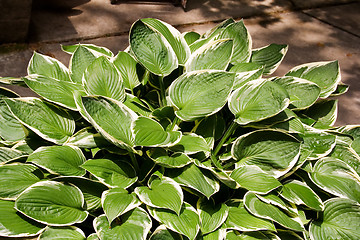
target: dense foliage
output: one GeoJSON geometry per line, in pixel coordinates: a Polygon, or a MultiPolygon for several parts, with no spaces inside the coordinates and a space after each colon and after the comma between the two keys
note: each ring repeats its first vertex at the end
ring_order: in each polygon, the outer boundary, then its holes
{"type": "Polygon", "coordinates": [[[168,24],[156,19],[142,19],[134,23],[130,32],[130,47],[114,56],[108,49],[89,44],[63,46],[63,50],[72,55],[68,68],[56,59],[35,52],[28,66],[28,75],[20,79],[1,78],[1,83],[27,86],[40,97],[21,97],[6,88],[1,88],[0,113],[0,236],[18,237],[39,235],[39,239],[153,239],[202,239],[206,240],[237,239],[360,239],[360,128],[356,126],[333,127],[337,113],[337,100],[329,98],[346,92],[347,86],[341,83],[338,62],[316,62],[294,67],[283,77],[267,77],[275,71],[287,52],[287,45],[272,44],[258,49],[252,49],[252,41],[243,21],[226,20],[203,35],[194,32],[180,33],[168,24]]]}

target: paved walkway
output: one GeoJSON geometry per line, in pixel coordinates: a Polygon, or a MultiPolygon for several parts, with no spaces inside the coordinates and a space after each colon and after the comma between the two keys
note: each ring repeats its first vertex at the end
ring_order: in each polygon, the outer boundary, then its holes
{"type": "MultiPolygon", "coordinates": [[[[226,18],[245,19],[245,23],[252,37],[254,48],[274,43],[290,45],[288,53],[275,75],[281,75],[287,72],[292,67],[303,63],[319,61],[339,60],[343,82],[350,85],[350,91],[339,99],[339,114],[337,124],[360,124],[360,1],[348,0],[189,0],[186,10],[163,1],[127,1],[119,0],[117,4],[111,5],[109,0],[33,0],[34,4],[28,44],[13,44],[0,46],[0,76],[12,76],[17,77],[26,75],[26,66],[34,50],[53,56],[67,65],[70,57],[61,51],[60,44],[91,43],[107,47],[115,53],[126,48],[128,44],[128,32],[133,22],[140,18],[151,17],[161,19],[178,28],[181,32],[190,30],[202,33],[226,18]]],[[[30,93],[20,92],[26,96],[30,93]]]]}

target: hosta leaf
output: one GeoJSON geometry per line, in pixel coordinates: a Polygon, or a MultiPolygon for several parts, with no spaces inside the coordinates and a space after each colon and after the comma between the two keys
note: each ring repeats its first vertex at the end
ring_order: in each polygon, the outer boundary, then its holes
{"type": "Polygon", "coordinates": [[[102,207],[101,203],[101,199],[102,193],[107,190],[108,190],[108,187],[98,181],[92,180],[88,178],[84,177],[57,177],[52,180],[55,180],[61,182],[70,183],[74,185],[80,189],[84,196],[84,197],[86,204],[86,209],[89,211],[93,211],[98,209],[102,207]]]}
{"type": "Polygon", "coordinates": [[[103,97],[83,97],[81,109],[84,110],[86,115],[94,127],[108,140],[118,146],[128,148],[134,146],[134,138],[133,134],[131,130],[131,123],[138,117],[135,113],[120,102],[115,100],[103,97]]]}
{"type": "Polygon", "coordinates": [[[0,100],[0,137],[7,141],[17,141],[21,140],[25,138],[25,131],[22,126],[20,122],[15,118],[4,101],[0,100]]]}
{"type": "Polygon", "coordinates": [[[339,65],[337,61],[330,62],[317,62],[304,64],[293,68],[285,76],[292,76],[302,78],[313,82],[317,84],[321,88],[321,92],[320,97],[325,98],[329,96],[333,92],[336,90],[337,86],[341,79],[339,65]]]}
{"type": "Polygon", "coordinates": [[[190,50],[184,38],[179,31],[170,25],[160,20],[151,18],[147,18],[140,20],[144,23],[150,27],[151,27],[157,31],[162,34],[162,35],[168,42],[171,46],[177,57],[179,64],[181,65],[185,63],[190,55],[190,50]]]}
{"type": "Polygon", "coordinates": [[[194,208],[188,203],[184,202],[182,209],[178,215],[169,210],[156,208],[148,207],[149,212],[153,218],[154,218],[158,221],[163,224],[169,229],[184,235],[188,237],[190,240],[194,240],[200,228],[200,219],[198,214],[194,208]]]}
{"type": "Polygon", "coordinates": [[[206,201],[200,201],[198,204],[198,211],[201,221],[201,226],[200,228],[203,235],[214,231],[217,229],[224,223],[228,216],[228,212],[229,210],[228,206],[222,203],[222,204],[215,205],[210,202],[206,201]]]}
{"type": "Polygon", "coordinates": [[[168,176],[180,184],[180,185],[188,187],[195,190],[199,192],[208,198],[215,193],[219,191],[219,183],[212,178],[210,174],[206,174],[205,170],[200,170],[195,164],[191,164],[180,169],[167,169],[166,174],[168,176]]]}
{"type": "Polygon", "coordinates": [[[220,228],[215,231],[202,236],[202,239],[205,240],[224,240],[226,237],[226,229],[224,228],[220,228]]]}
{"type": "Polygon", "coordinates": [[[183,153],[175,153],[170,156],[169,157],[165,149],[159,148],[155,148],[157,149],[152,149],[147,151],[147,153],[151,159],[161,166],[163,166],[167,168],[181,168],[191,163],[192,161],[190,157],[183,153]]]}
{"type": "Polygon", "coordinates": [[[341,144],[337,144],[329,156],[332,157],[339,159],[346,163],[351,167],[360,175],[360,158],[358,154],[351,148],[341,144]]]}
{"type": "Polygon", "coordinates": [[[75,129],[75,123],[71,116],[65,111],[51,104],[44,102],[39,99],[35,98],[20,98],[18,99],[5,99],[6,103],[9,107],[14,116],[23,124],[29,128],[41,137],[49,141],[53,142],[57,144],[63,144],[74,133],[75,129]]]}
{"type": "Polygon", "coordinates": [[[33,184],[41,180],[41,173],[38,168],[33,165],[27,164],[8,164],[6,165],[0,165],[0,198],[4,199],[14,199],[20,194],[27,188],[33,184]]]}
{"type": "Polygon", "coordinates": [[[302,204],[307,206],[308,207],[317,211],[322,211],[323,209],[323,204],[319,196],[308,186],[304,183],[297,180],[292,180],[285,183],[282,188],[280,194],[283,198],[298,205],[302,204]]]}
{"type": "MultiPolygon", "coordinates": [[[[245,232],[239,235],[237,235],[232,232],[231,232],[228,234],[226,239],[231,240],[260,240],[258,239],[265,240],[281,240],[278,236],[273,233],[269,232],[260,231],[256,231],[254,232],[245,232]]],[[[288,238],[287,240],[289,240],[288,238]]]]}
{"type": "Polygon", "coordinates": [[[129,194],[125,189],[119,188],[114,188],[107,191],[103,192],[102,197],[102,205],[106,216],[110,224],[111,223],[112,223],[114,219],[137,207],[141,205],[141,203],[137,198],[134,192],[129,194]]]}
{"type": "Polygon", "coordinates": [[[338,101],[336,100],[323,100],[316,103],[309,108],[304,111],[303,114],[310,117],[315,120],[316,120],[316,123],[311,126],[318,129],[327,129],[335,124],[337,117],[337,109],[338,111],[337,105],[338,101]]]}
{"type": "MultiPolygon", "coordinates": [[[[104,47],[99,46],[92,44],[81,44],[82,45],[81,46],[86,48],[92,52],[92,53],[98,57],[99,56],[104,55],[109,57],[113,57],[113,53],[108,49],[104,47]]],[[[73,54],[79,46],[80,44],[75,44],[77,45],[63,45],[61,46],[62,50],[68,53],[73,54]]]]}
{"type": "Polygon", "coordinates": [[[236,89],[240,87],[247,82],[261,78],[262,75],[264,71],[264,66],[254,63],[240,63],[230,68],[229,72],[234,72],[236,73],[235,78],[234,89],[236,89]]]}
{"type": "Polygon", "coordinates": [[[84,209],[84,198],[82,192],[76,187],[53,181],[43,181],[35,184],[25,190],[15,201],[15,208],[22,213],[31,218],[39,222],[54,226],[64,226],[82,222],[87,218],[88,214],[84,209]]]}
{"type": "Polygon", "coordinates": [[[151,72],[155,74],[164,76],[169,75],[172,71],[178,67],[178,62],[177,57],[174,51],[171,46],[165,38],[158,32],[149,27],[145,23],[138,19],[132,26],[130,32],[130,43],[131,49],[134,54],[139,62],[146,68],[151,72]]]}
{"type": "Polygon", "coordinates": [[[266,230],[270,230],[275,231],[275,227],[273,223],[269,220],[257,217],[248,212],[244,206],[244,203],[241,201],[233,201],[228,204],[229,206],[228,218],[226,220],[225,224],[227,229],[232,229],[240,231],[251,231],[266,230]]]}
{"type": "Polygon", "coordinates": [[[280,131],[270,130],[259,130],[240,136],[234,143],[231,150],[232,156],[239,162],[235,163],[239,166],[244,164],[249,165],[256,165],[269,174],[277,178],[287,173],[296,163],[300,154],[300,142],[290,135],[280,131]]]}
{"type": "Polygon", "coordinates": [[[90,159],[85,162],[81,167],[85,169],[95,176],[95,177],[108,186],[111,187],[127,188],[137,181],[137,177],[134,170],[130,164],[124,161],[119,161],[115,162],[109,159],[90,159]]]}
{"type": "Polygon", "coordinates": [[[166,132],[160,124],[156,121],[150,118],[144,117],[139,117],[134,121],[132,126],[135,137],[135,144],[139,146],[164,146],[173,142],[180,140],[181,136],[181,132],[166,132]]]}
{"type": "Polygon", "coordinates": [[[36,151],[29,155],[27,162],[30,162],[40,166],[50,172],[56,174],[68,176],[81,176],[85,174],[85,170],[79,166],[84,163],[86,159],[82,152],[79,148],[75,147],[65,146],[50,146],[48,147],[39,147],[36,151]]]}
{"type": "Polygon", "coordinates": [[[269,81],[265,79],[260,79],[258,80],[254,80],[246,83],[239,88],[234,91],[231,95],[228,102],[228,106],[230,110],[235,116],[235,121],[239,124],[244,125],[249,123],[258,121],[274,116],[279,113],[286,109],[290,102],[288,94],[284,88],[277,84],[273,82],[269,81]]]}
{"type": "Polygon", "coordinates": [[[65,66],[65,65],[60,62],[57,60],[51,57],[40,54],[40,53],[35,52],[30,60],[28,67],[28,75],[35,74],[41,75],[59,80],[60,81],[71,82],[68,70],[65,66]]]}
{"type": "Polygon", "coordinates": [[[0,236],[7,237],[28,237],[38,235],[45,227],[44,225],[40,224],[33,220],[22,215],[18,213],[14,207],[15,203],[11,201],[0,200],[0,236]]]}
{"type": "Polygon", "coordinates": [[[277,207],[291,216],[298,216],[299,214],[299,213],[295,207],[286,202],[281,198],[278,195],[278,193],[274,193],[274,192],[266,195],[262,195],[256,194],[257,198],[261,200],[261,201],[265,203],[270,204],[277,207]]]}
{"type": "Polygon", "coordinates": [[[178,152],[183,152],[186,154],[191,154],[203,151],[205,153],[210,151],[210,147],[209,146],[204,138],[198,135],[194,134],[189,134],[187,135],[182,135],[180,141],[176,143],[176,145],[171,148],[173,151],[178,152]]]}
{"type": "Polygon", "coordinates": [[[97,95],[104,96],[123,102],[126,96],[123,81],[120,74],[113,63],[111,63],[106,57],[102,56],[92,62],[88,67],[85,72],[83,76],[83,83],[85,91],[90,95],[97,95]]]}
{"type": "Polygon", "coordinates": [[[299,219],[291,217],[277,207],[267,203],[263,202],[259,199],[258,199],[254,193],[249,192],[245,194],[244,201],[245,207],[254,215],[258,217],[274,221],[287,228],[290,229],[297,231],[303,231],[304,227],[299,219]]]}
{"type": "Polygon", "coordinates": [[[328,133],[327,132],[315,129],[306,129],[304,134],[300,135],[303,139],[303,141],[301,147],[305,150],[306,150],[312,153],[309,157],[309,160],[312,160],[320,158],[328,155],[336,145],[336,136],[328,133]]]}
{"type": "Polygon", "coordinates": [[[101,134],[91,127],[87,127],[82,129],[77,132],[72,136],[71,136],[65,144],[67,145],[74,146],[81,148],[89,148],[89,149],[98,147],[110,145],[111,143],[106,140],[101,135],[101,134]]]}
{"type": "Polygon", "coordinates": [[[175,113],[181,119],[185,121],[192,121],[198,118],[208,116],[213,114],[220,110],[225,104],[229,96],[232,89],[235,74],[222,71],[217,71],[214,70],[210,71],[196,71],[183,74],[170,85],[169,92],[169,96],[172,103],[178,108],[175,113]]]}
{"type": "Polygon", "coordinates": [[[288,45],[269,44],[271,45],[269,45],[258,49],[254,49],[252,52],[251,58],[250,62],[256,63],[265,66],[263,75],[269,75],[273,73],[278,67],[282,61],[286,54],[288,49],[288,45]]]}
{"type": "Polygon", "coordinates": [[[343,82],[339,82],[335,91],[331,93],[330,97],[331,96],[332,97],[339,96],[346,93],[347,92],[348,92],[350,86],[342,83],[343,82]]]}
{"type": "Polygon", "coordinates": [[[184,196],[181,188],[178,183],[170,178],[166,177],[157,177],[150,182],[149,187],[143,186],[137,187],[134,191],[142,202],[151,207],[168,209],[173,211],[177,214],[179,214],[182,206],[184,196]]]}
{"type": "Polygon", "coordinates": [[[312,181],[318,186],[322,189],[328,192],[337,196],[344,197],[360,202],[360,178],[358,174],[348,165],[344,162],[340,160],[333,158],[328,157],[320,160],[316,162],[311,173],[309,174],[312,181]]]}
{"type": "Polygon", "coordinates": [[[152,224],[151,218],[148,215],[143,209],[139,208],[135,208],[135,209],[131,211],[124,214],[121,219],[122,219],[121,223],[116,223],[110,224],[107,219],[105,215],[100,215],[99,217],[95,218],[93,224],[97,234],[101,240],[114,239],[130,239],[145,240],[148,233],[151,228],[152,224]]]}
{"type": "Polygon", "coordinates": [[[89,235],[86,239],[89,240],[100,240],[96,233],[93,233],[89,235]]]}
{"type": "Polygon", "coordinates": [[[74,226],[70,226],[68,227],[47,227],[40,235],[38,239],[41,240],[52,240],[59,239],[80,240],[86,240],[85,234],[84,233],[81,229],[74,226]]]}
{"type": "Polygon", "coordinates": [[[353,148],[358,155],[360,154],[360,125],[347,125],[349,126],[345,126],[341,131],[342,133],[350,135],[352,138],[353,136],[353,140],[351,144],[352,150],[353,148]]]}
{"type": "Polygon", "coordinates": [[[221,22],[217,25],[211,29],[209,30],[204,34],[203,33],[203,37],[207,38],[211,38],[210,39],[216,36],[220,33],[228,26],[236,22],[235,21],[232,17],[221,22]]]}
{"type": "Polygon", "coordinates": [[[217,36],[216,35],[216,39],[232,39],[234,48],[233,54],[231,58],[231,62],[234,66],[237,63],[248,62],[250,59],[252,43],[252,39],[243,22],[243,20],[241,20],[241,21],[230,24],[217,36]]]}
{"type": "Polygon", "coordinates": [[[82,85],[74,83],[62,81],[45,76],[33,74],[23,78],[28,87],[30,88],[39,95],[49,101],[60,105],[61,106],[68,108],[72,110],[77,110],[74,98],[74,91],[80,91],[83,89],[82,85]],[[51,91],[48,90],[51,89],[51,91]]]}
{"type": "Polygon", "coordinates": [[[311,240],[343,239],[346,240],[355,240],[360,238],[359,224],[360,220],[360,207],[359,203],[353,201],[348,199],[342,198],[332,198],[325,202],[325,208],[323,214],[322,212],[318,220],[311,223],[309,228],[310,236],[311,240]]]}
{"type": "Polygon", "coordinates": [[[152,234],[149,239],[152,240],[183,240],[183,239],[182,235],[179,234],[167,229],[164,225],[160,225],[152,234]]]}
{"type": "Polygon", "coordinates": [[[199,33],[195,32],[191,31],[193,32],[189,32],[183,33],[183,36],[187,44],[190,45],[200,38],[201,37],[199,33]]]}
{"type": "Polygon", "coordinates": [[[285,77],[278,77],[273,79],[274,82],[284,87],[288,93],[290,98],[290,103],[289,107],[295,110],[308,108],[310,106],[315,103],[318,98],[320,94],[321,89],[318,85],[310,81],[295,77],[287,76],[285,77]]]}
{"type": "Polygon", "coordinates": [[[137,66],[137,62],[135,61],[131,55],[125,52],[119,52],[113,61],[113,63],[119,72],[123,81],[125,88],[132,90],[141,83],[140,82],[140,81],[136,71],[137,66]]]}
{"type": "Polygon", "coordinates": [[[247,189],[247,190],[261,194],[266,194],[275,189],[281,186],[281,183],[275,178],[262,170],[258,166],[252,165],[243,165],[245,166],[240,166],[233,171],[230,176],[232,178],[243,188],[247,189]]]}
{"type": "Polygon", "coordinates": [[[28,155],[27,154],[18,150],[10,148],[4,147],[0,147],[0,164],[5,163],[6,163],[11,160],[24,156],[28,155]]]}
{"type": "Polygon", "coordinates": [[[211,41],[204,45],[191,54],[190,58],[188,60],[185,65],[185,68],[187,72],[198,70],[212,69],[217,70],[226,70],[231,58],[233,51],[233,41],[228,39],[219,39],[221,40],[211,41]]]}
{"type": "Polygon", "coordinates": [[[210,147],[211,148],[215,147],[214,146],[215,141],[221,138],[221,137],[225,131],[226,125],[225,121],[221,116],[217,115],[214,115],[207,117],[200,121],[200,122],[196,127],[195,133],[198,135],[202,136],[210,147]]]}
{"type": "Polygon", "coordinates": [[[87,68],[96,58],[96,57],[91,51],[91,50],[81,44],[79,44],[76,49],[73,53],[70,60],[70,72],[71,80],[76,83],[81,84],[82,84],[82,78],[84,73],[87,68]]]}
{"type": "Polygon", "coordinates": [[[126,100],[124,101],[124,105],[128,107],[128,108],[132,110],[140,116],[144,116],[149,117],[152,115],[152,110],[150,109],[148,104],[145,105],[143,101],[142,101],[138,98],[130,94],[126,94],[126,100]]]}

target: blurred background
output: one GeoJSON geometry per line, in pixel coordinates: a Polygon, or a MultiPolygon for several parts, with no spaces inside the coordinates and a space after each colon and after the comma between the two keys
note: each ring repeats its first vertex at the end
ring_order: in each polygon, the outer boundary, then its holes
{"type": "MultiPolygon", "coordinates": [[[[284,74],[294,66],[309,62],[339,60],[342,77],[342,81],[350,86],[349,92],[339,98],[339,113],[336,125],[355,124],[360,124],[360,0],[186,0],[150,0],[146,1],[122,0],[0,0],[0,77],[18,77],[25,76],[28,62],[34,50],[53,57],[68,65],[70,55],[61,51],[61,44],[66,45],[80,43],[90,43],[106,47],[116,53],[125,49],[128,45],[128,32],[133,22],[140,18],[148,17],[161,19],[177,28],[180,32],[191,31],[203,33],[225,19],[232,18],[238,20],[243,19],[253,39],[253,49],[273,43],[289,45],[289,49],[286,57],[274,75],[280,76],[284,74]]],[[[15,88],[24,96],[32,95],[23,89],[15,88]]]]}

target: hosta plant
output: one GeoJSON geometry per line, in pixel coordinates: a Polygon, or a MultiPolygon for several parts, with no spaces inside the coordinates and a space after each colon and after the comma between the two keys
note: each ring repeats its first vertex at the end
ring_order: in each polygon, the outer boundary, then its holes
{"type": "Polygon", "coordinates": [[[274,73],[287,52],[287,45],[272,44],[253,50],[250,35],[242,21],[226,20],[203,35],[193,32],[181,33],[170,25],[157,19],[141,19],[132,24],[128,49],[115,55],[106,48],[88,44],[81,44],[61,47],[72,56],[68,67],[54,58],[37,53],[33,55],[28,66],[28,75],[20,79],[1,78],[2,83],[26,86],[36,93],[39,97],[21,97],[6,88],[1,87],[0,114],[0,236],[15,237],[37,236],[41,239],[127,239],[131,240],[190,239],[216,240],[227,239],[305,239],[318,240],[341,239],[360,239],[360,126],[333,127],[337,114],[337,101],[332,97],[346,92],[347,86],[341,83],[338,61],[307,63],[290,69],[285,76],[275,77],[274,73]]]}

